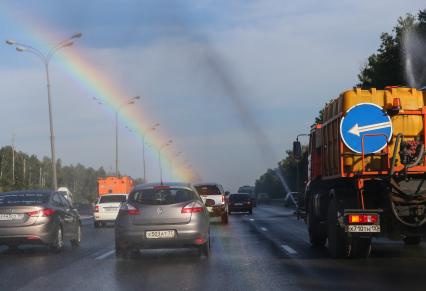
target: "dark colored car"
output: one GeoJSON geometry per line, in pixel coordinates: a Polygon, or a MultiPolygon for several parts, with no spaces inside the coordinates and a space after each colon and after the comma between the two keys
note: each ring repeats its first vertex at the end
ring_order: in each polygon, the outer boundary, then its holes
{"type": "Polygon", "coordinates": [[[81,239],[81,223],[79,213],[61,193],[53,191],[27,190],[0,193],[0,245],[6,245],[10,248],[16,248],[20,245],[29,244],[41,244],[49,246],[52,250],[58,252],[63,249],[65,240],[69,240],[73,246],[79,246],[81,239]]]}
{"type": "Polygon", "coordinates": [[[237,193],[239,194],[230,194],[229,196],[228,213],[230,214],[233,212],[247,212],[252,215],[252,210],[253,204],[252,206],[251,196],[248,194],[243,194],[237,193]]]}
{"type": "MultiPolygon", "coordinates": [[[[117,257],[124,257],[133,251],[141,249],[152,248],[165,248],[194,247],[199,249],[200,255],[209,256],[210,252],[210,239],[209,214],[202,200],[195,190],[190,184],[176,183],[163,183],[159,184],[142,184],[135,187],[129,195],[127,202],[122,204],[116,221],[115,230],[115,245],[117,257]]],[[[214,204],[214,200],[207,199],[211,206],[214,204]]]]}

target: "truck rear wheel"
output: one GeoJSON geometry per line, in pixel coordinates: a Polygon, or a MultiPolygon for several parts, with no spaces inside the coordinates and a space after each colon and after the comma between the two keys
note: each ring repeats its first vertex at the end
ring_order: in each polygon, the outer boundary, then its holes
{"type": "Polygon", "coordinates": [[[330,255],[334,258],[347,258],[350,253],[350,244],[348,243],[348,239],[346,234],[340,227],[338,223],[338,219],[337,215],[338,209],[337,202],[335,198],[330,201],[328,208],[327,217],[327,230],[328,244],[328,248],[330,255]]]}
{"type": "Polygon", "coordinates": [[[422,239],[420,236],[408,236],[403,239],[405,244],[408,245],[419,245],[422,239]]]}
{"type": "Polygon", "coordinates": [[[367,258],[370,256],[372,244],[371,243],[371,238],[352,238],[351,250],[351,254],[353,258],[367,258]]]}
{"type": "Polygon", "coordinates": [[[308,214],[307,212],[307,216],[308,228],[310,242],[313,246],[317,247],[321,247],[325,245],[327,237],[326,233],[321,229],[320,220],[316,219],[313,213],[313,204],[310,199],[308,214]]]}

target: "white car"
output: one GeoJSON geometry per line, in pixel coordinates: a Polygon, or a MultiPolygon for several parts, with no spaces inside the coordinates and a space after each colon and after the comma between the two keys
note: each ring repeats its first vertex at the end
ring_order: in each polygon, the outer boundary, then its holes
{"type": "Polygon", "coordinates": [[[205,204],[206,199],[212,199],[216,203],[212,206],[207,207],[208,211],[209,211],[210,217],[220,217],[222,224],[228,224],[228,205],[225,198],[225,192],[222,185],[215,183],[199,183],[193,185],[205,204]]]}
{"type": "Polygon", "coordinates": [[[94,227],[96,228],[104,226],[108,222],[115,222],[120,208],[121,204],[122,203],[127,201],[127,194],[107,194],[99,197],[97,202],[94,208],[94,227]]]}

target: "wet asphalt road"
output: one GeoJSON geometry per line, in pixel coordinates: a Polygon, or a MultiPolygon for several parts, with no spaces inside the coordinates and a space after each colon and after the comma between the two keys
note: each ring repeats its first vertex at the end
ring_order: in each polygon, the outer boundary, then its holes
{"type": "Polygon", "coordinates": [[[42,247],[24,247],[15,252],[0,247],[0,290],[358,290],[426,290],[426,246],[407,247],[400,243],[382,240],[376,241],[373,247],[372,257],[366,260],[334,260],[329,258],[326,249],[312,249],[309,244],[305,225],[292,216],[292,211],[278,206],[263,206],[255,208],[253,216],[237,214],[231,216],[229,225],[222,225],[212,219],[211,231],[212,235],[212,256],[208,258],[200,258],[195,250],[178,250],[142,251],[140,255],[128,260],[117,260],[114,255],[113,228],[94,229],[92,220],[84,220],[84,239],[80,247],[74,249],[68,244],[63,254],[52,254],[42,247]]]}

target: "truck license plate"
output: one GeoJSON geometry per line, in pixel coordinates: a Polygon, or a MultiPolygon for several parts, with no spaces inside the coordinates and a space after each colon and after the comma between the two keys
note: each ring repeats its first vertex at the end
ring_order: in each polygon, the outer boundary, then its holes
{"type": "Polygon", "coordinates": [[[349,225],[348,228],[348,232],[363,233],[379,233],[381,230],[380,225],[349,225]]]}
{"type": "Polygon", "coordinates": [[[146,238],[149,239],[159,239],[170,238],[174,238],[175,236],[175,231],[173,230],[163,230],[159,231],[146,231],[146,238]]]}

